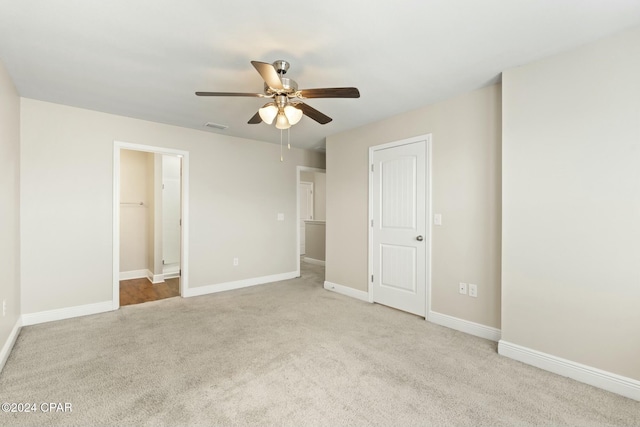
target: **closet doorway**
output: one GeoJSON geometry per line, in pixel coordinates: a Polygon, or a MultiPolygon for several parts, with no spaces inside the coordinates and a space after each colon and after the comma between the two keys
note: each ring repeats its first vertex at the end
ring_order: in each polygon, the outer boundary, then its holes
{"type": "Polygon", "coordinates": [[[187,183],[188,153],[177,150],[114,142],[114,266],[113,301],[114,309],[122,306],[163,299],[182,295],[186,287],[187,258],[185,249],[188,190],[187,183]]]}
{"type": "Polygon", "coordinates": [[[325,263],[326,209],[326,171],[322,169],[298,166],[296,179],[297,195],[297,272],[300,277],[301,263],[312,264],[324,267],[325,263]]]}

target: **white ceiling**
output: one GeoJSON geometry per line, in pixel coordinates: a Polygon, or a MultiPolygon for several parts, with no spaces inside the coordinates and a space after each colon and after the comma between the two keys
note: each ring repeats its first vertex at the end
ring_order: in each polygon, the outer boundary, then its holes
{"type": "Polygon", "coordinates": [[[296,80],[301,88],[357,86],[361,93],[361,99],[310,99],[307,103],[335,120],[323,126],[306,117],[291,129],[292,145],[309,149],[323,144],[325,137],[499,81],[500,72],[640,24],[640,0],[393,0],[363,1],[345,0],[298,1],[230,0],[0,0],[0,58],[15,82],[20,96],[240,137],[279,143],[281,133],[273,126],[245,123],[265,101],[258,98],[228,98],[196,97],[194,91],[262,92],[262,80],[249,61],[290,60],[291,68],[286,76],[296,80]],[[226,131],[209,130],[202,125],[209,121],[230,126],[226,131]]]}

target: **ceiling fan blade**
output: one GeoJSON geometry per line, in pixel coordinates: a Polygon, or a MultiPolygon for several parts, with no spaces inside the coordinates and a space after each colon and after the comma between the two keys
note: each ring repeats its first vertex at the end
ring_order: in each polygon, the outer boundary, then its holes
{"type": "Polygon", "coordinates": [[[256,112],[252,118],[246,123],[251,124],[258,124],[262,122],[262,120],[259,114],[259,112],[256,112]]]}
{"type": "Polygon", "coordinates": [[[328,88],[306,89],[299,91],[303,98],[359,98],[360,94],[358,89],[354,87],[344,87],[342,88],[328,88]]]}
{"type": "Polygon", "coordinates": [[[277,90],[283,90],[284,88],[281,81],[279,76],[276,70],[272,64],[256,61],[251,61],[251,63],[259,73],[263,79],[267,84],[271,88],[277,90]]]}
{"type": "Polygon", "coordinates": [[[307,116],[319,123],[324,125],[332,121],[332,118],[329,117],[315,109],[307,104],[303,103],[298,103],[294,106],[301,110],[307,116]]]}
{"type": "Polygon", "coordinates": [[[242,97],[265,97],[265,95],[264,94],[254,93],[247,93],[225,92],[196,92],[194,93],[198,96],[219,96],[242,97]]]}

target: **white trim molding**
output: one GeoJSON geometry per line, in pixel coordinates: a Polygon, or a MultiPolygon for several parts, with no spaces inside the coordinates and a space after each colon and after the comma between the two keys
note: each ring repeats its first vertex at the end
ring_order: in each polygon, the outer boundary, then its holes
{"type": "Polygon", "coordinates": [[[498,353],[503,356],[522,362],[559,375],[567,377],[632,399],[640,401],[640,381],[636,380],[575,362],[535,350],[502,340],[500,340],[498,346],[498,353]]]}
{"type": "Polygon", "coordinates": [[[341,285],[327,281],[324,281],[324,289],[331,291],[350,297],[361,300],[366,302],[370,302],[368,292],[363,291],[352,288],[347,286],[341,285]]]}
{"type": "Polygon", "coordinates": [[[482,338],[497,342],[501,339],[501,330],[496,328],[491,327],[459,318],[433,311],[429,311],[427,319],[430,322],[456,330],[482,338]]]}
{"type": "Polygon", "coordinates": [[[107,312],[114,310],[113,304],[111,300],[102,302],[78,306],[69,307],[65,308],[33,313],[25,314],[22,315],[22,325],[26,326],[60,320],[107,312]]]}
{"type": "Polygon", "coordinates": [[[119,280],[127,280],[143,278],[147,278],[148,276],[148,271],[150,271],[146,269],[143,269],[139,270],[134,270],[122,272],[119,273],[119,280]]]}
{"type": "Polygon", "coordinates": [[[307,263],[321,266],[325,266],[326,262],[323,260],[319,260],[307,257],[303,257],[303,259],[302,260],[307,263]]]}
{"type": "Polygon", "coordinates": [[[163,283],[165,281],[164,278],[164,274],[154,274],[149,270],[147,270],[147,279],[153,284],[163,283]]]}
{"type": "Polygon", "coordinates": [[[292,279],[298,277],[297,272],[287,272],[289,273],[284,273],[235,281],[189,288],[184,290],[183,297],[191,297],[204,295],[221,292],[259,285],[280,281],[292,279]]]}
{"type": "Polygon", "coordinates": [[[165,280],[168,279],[180,277],[180,267],[179,263],[172,263],[174,264],[169,264],[163,265],[163,276],[165,280]]]}
{"type": "Polygon", "coordinates": [[[18,318],[9,336],[0,351],[0,373],[4,367],[7,360],[11,352],[19,334],[22,326],[22,322],[21,318],[18,318]]]}

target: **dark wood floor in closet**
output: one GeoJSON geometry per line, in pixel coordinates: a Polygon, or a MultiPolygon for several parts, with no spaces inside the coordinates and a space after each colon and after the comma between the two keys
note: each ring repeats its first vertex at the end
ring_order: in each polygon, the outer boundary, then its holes
{"type": "Polygon", "coordinates": [[[120,281],[120,306],[135,304],[179,296],[179,278],[168,279],[163,283],[153,284],[145,277],[140,279],[133,279],[120,281]]]}

